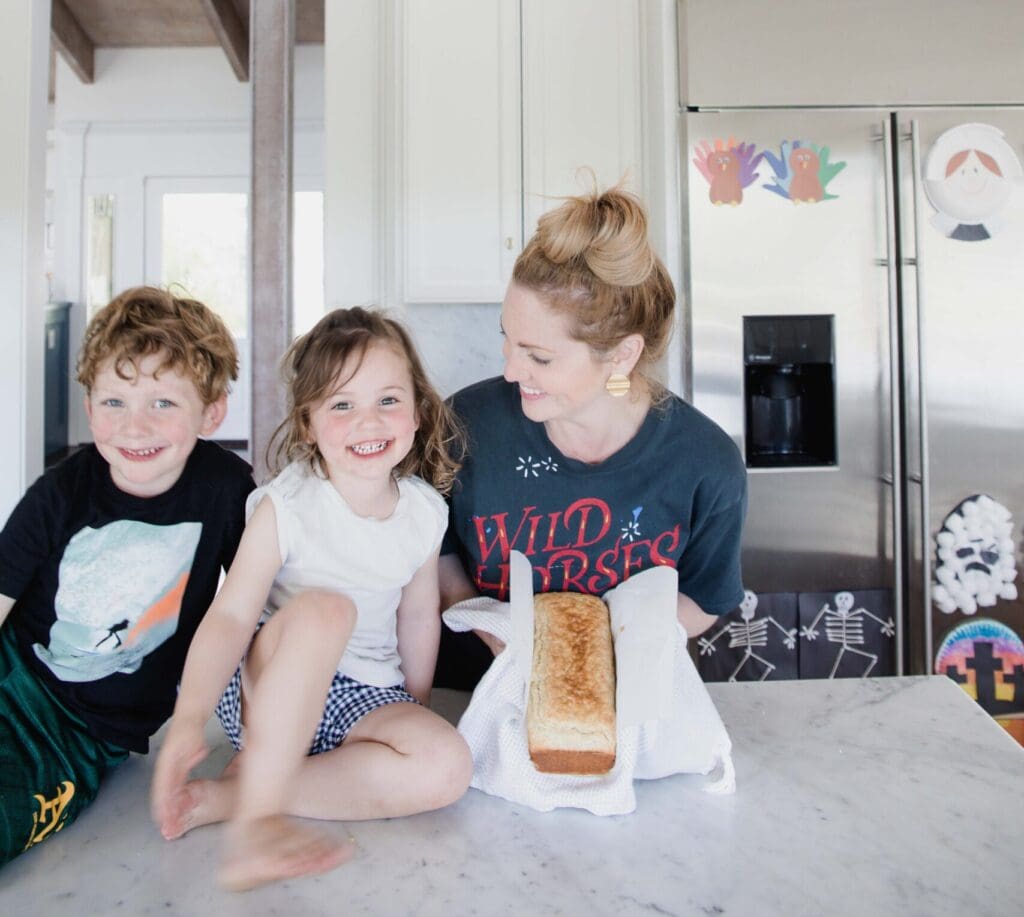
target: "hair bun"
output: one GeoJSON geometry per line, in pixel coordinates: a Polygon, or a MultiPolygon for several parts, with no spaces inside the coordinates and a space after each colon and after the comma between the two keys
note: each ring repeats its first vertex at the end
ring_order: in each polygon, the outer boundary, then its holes
{"type": "Polygon", "coordinates": [[[556,264],[563,264],[580,257],[593,274],[604,283],[617,286],[634,286],[642,283],[651,275],[656,259],[647,237],[647,215],[639,199],[632,194],[617,187],[602,193],[570,198],[558,208],[543,215],[538,222],[538,241],[545,256],[556,264]]]}

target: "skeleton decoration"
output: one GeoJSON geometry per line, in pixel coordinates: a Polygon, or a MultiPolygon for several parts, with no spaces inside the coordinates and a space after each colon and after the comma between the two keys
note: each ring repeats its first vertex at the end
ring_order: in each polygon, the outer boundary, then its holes
{"type": "Polygon", "coordinates": [[[768,646],[770,633],[769,624],[773,625],[782,635],[783,645],[792,652],[796,644],[796,628],[786,628],[781,625],[771,616],[755,618],[758,599],[755,593],[745,589],[743,601],[739,605],[742,621],[733,621],[722,626],[711,638],[701,637],[698,642],[700,654],[709,656],[716,651],[715,644],[724,634],[729,633],[729,649],[743,648],[743,656],[730,675],[727,681],[735,682],[739,673],[753,660],[763,666],[763,672],[758,680],[764,681],[777,667],[754,650],[768,646]]]}
{"type": "Polygon", "coordinates": [[[935,604],[943,613],[951,614],[958,610],[969,615],[975,614],[978,608],[994,606],[998,599],[1013,600],[1017,598],[1015,558],[1012,536],[1013,522],[1009,510],[986,494],[970,496],[960,503],[945,519],[942,527],[935,537],[937,562],[932,597],[935,604]]]}
{"type": "Polygon", "coordinates": [[[826,602],[809,625],[801,627],[799,636],[813,642],[818,636],[818,626],[824,617],[826,639],[830,643],[839,645],[839,650],[828,677],[833,679],[844,656],[851,653],[868,661],[860,677],[867,677],[878,662],[878,656],[861,648],[865,645],[864,625],[866,619],[871,619],[879,625],[882,634],[889,638],[896,632],[892,616],[884,620],[862,607],[856,608],[853,594],[845,591],[834,594],[835,610],[826,602]]]}

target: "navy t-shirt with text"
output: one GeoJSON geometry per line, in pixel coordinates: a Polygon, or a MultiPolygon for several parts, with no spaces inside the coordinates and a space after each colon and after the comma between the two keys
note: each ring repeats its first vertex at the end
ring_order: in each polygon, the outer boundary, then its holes
{"type": "Polygon", "coordinates": [[[534,592],[569,591],[601,595],[634,574],[658,564],[677,568],[679,589],[709,614],[722,614],[737,606],[743,594],[740,567],[740,539],[746,504],[746,473],[739,451],[722,429],[675,395],[650,410],[636,436],[615,454],[595,466],[566,457],[550,442],[543,424],[530,421],[522,412],[517,386],[495,377],[461,390],[451,401],[468,432],[467,453],[450,500],[451,516],[442,554],[456,553],[482,595],[508,600],[510,551],[522,551],[534,568],[534,592]]]}

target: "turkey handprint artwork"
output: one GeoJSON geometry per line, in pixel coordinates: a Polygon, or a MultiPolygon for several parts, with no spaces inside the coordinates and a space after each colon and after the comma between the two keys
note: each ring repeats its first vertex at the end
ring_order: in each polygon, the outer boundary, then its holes
{"type": "Polygon", "coordinates": [[[771,182],[763,187],[794,203],[815,203],[825,200],[837,199],[837,195],[829,194],[826,189],[829,183],[846,166],[845,162],[829,163],[830,152],[828,146],[820,146],[800,140],[788,141],[780,143],[779,157],[769,152],[764,153],[765,158],[775,173],[771,182]]]}
{"type": "Polygon", "coordinates": [[[724,205],[737,206],[742,202],[744,189],[757,180],[759,176],[755,170],[763,157],[764,153],[756,153],[754,143],[738,143],[731,137],[727,141],[717,138],[712,141],[702,140],[695,146],[693,163],[709,183],[709,199],[717,206],[724,205]]]}

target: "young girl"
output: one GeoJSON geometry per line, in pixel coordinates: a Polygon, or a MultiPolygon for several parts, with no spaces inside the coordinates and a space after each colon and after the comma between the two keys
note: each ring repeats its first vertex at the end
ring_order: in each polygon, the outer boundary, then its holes
{"type": "Polygon", "coordinates": [[[339,842],[288,817],[350,820],[400,816],[441,807],[459,799],[469,784],[473,761],[457,730],[427,709],[440,631],[437,561],[448,512],[436,489],[447,490],[457,469],[446,448],[455,431],[446,407],[430,385],[408,335],[396,322],[359,308],[331,312],[290,348],[283,362],[289,378],[289,415],[275,433],[275,466],[290,464],[249,498],[247,526],[231,570],[198,631],[188,655],[175,712],[156,764],[152,793],[153,816],[165,838],[174,838],[199,825],[230,819],[220,877],[225,886],[238,889],[338,866],[352,855],[352,843],[339,842]],[[187,781],[189,770],[207,754],[202,728],[214,708],[235,748],[245,748],[219,779],[187,781]]]}

